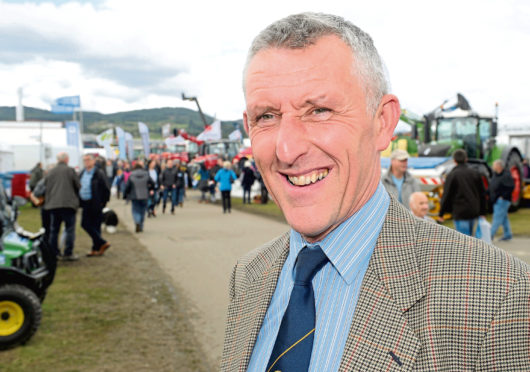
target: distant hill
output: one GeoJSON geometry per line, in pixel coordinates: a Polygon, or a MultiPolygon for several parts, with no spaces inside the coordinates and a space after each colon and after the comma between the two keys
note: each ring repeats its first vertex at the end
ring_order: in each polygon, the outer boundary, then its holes
{"type": "MultiPolygon", "coordinates": [[[[169,122],[172,129],[176,128],[185,130],[192,135],[197,135],[205,128],[198,112],[190,109],[177,107],[173,108],[167,107],[162,108],[138,110],[108,114],[103,114],[96,112],[91,112],[83,111],[84,132],[89,133],[98,134],[104,130],[114,126],[119,126],[126,131],[130,132],[134,137],[138,137],[138,121],[146,123],[150,129],[151,137],[155,138],[161,136],[161,126],[169,122]]],[[[25,120],[56,121],[67,121],[72,120],[72,114],[55,114],[49,111],[30,107],[24,107],[24,114],[25,120]]],[[[242,120],[235,120],[233,121],[222,121],[222,132],[223,138],[227,138],[229,133],[233,131],[236,124],[239,124],[242,131],[242,120]]],[[[0,106],[0,121],[15,120],[15,107],[0,106]]],[[[213,122],[213,117],[206,115],[206,119],[209,124],[213,122]]]]}

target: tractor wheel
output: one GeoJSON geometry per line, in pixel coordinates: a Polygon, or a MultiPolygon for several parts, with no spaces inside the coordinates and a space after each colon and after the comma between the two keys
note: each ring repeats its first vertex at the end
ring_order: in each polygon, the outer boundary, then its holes
{"type": "Polygon", "coordinates": [[[517,153],[512,151],[509,155],[506,166],[511,175],[514,180],[515,186],[514,190],[512,193],[512,203],[509,211],[516,211],[519,207],[521,203],[523,192],[523,184],[522,159],[517,153]]]}
{"type": "Polygon", "coordinates": [[[41,320],[42,311],[39,299],[31,290],[24,286],[15,284],[9,284],[0,286],[0,350],[7,349],[28,341],[38,328],[41,320]]]}

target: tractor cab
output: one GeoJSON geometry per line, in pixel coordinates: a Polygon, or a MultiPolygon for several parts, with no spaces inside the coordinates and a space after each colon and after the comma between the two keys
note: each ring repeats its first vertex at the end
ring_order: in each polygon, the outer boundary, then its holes
{"type": "Polygon", "coordinates": [[[495,117],[482,117],[473,112],[465,110],[458,109],[447,113],[442,113],[429,123],[429,127],[434,135],[433,142],[422,145],[419,152],[420,156],[451,156],[456,149],[464,149],[470,159],[480,159],[489,163],[495,144],[494,136],[496,136],[497,126],[495,117]]]}

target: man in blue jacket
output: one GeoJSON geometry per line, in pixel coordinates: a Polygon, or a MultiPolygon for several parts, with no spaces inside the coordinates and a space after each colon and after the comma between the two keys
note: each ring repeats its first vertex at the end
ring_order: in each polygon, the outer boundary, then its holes
{"type": "Polygon", "coordinates": [[[101,235],[101,226],[103,219],[102,211],[110,197],[110,191],[106,177],[102,170],[95,166],[95,160],[94,156],[90,154],[85,154],[83,160],[85,169],[81,172],[80,177],[81,187],[79,191],[79,195],[83,211],[82,214],[81,226],[91,238],[93,243],[91,251],[86,255],[89,257],[102,256],[106,250],[110,247],[110,243],[103,239],[101,235]]]}

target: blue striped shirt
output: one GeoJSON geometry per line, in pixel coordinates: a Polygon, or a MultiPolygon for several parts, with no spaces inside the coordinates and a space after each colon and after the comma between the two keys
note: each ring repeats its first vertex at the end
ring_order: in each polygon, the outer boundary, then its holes
{"type": "Polygon", "coordinates": [[[313,248],[318,244],[330,260],[314,277],[312,283],[314,288],[316,313],[316,329],[309,371],[338,371],[358,298],[362,281],[386,215],[390,201],[389,195],[380,183],[374,194],[364,206],[325,237],[322,241],[315,244],[308,244],[297,231],[291,230],[289,254],[280,274],[276,288],[256,341],[249,365],[248,371],[265,371],[270,357],[283,316],[288,304],[294,281],[294,265],[298,254],[303,247],[313,248]]]}
{"type": "Polygon", "coordinates": [[[92,198],[91,181],[94,174],[95,168],[94,166],[89,172],[85,169],[81,177],[80,182],[81,186],[79,191],[79,195],[82,200],[89,200],[92,198]]]}

